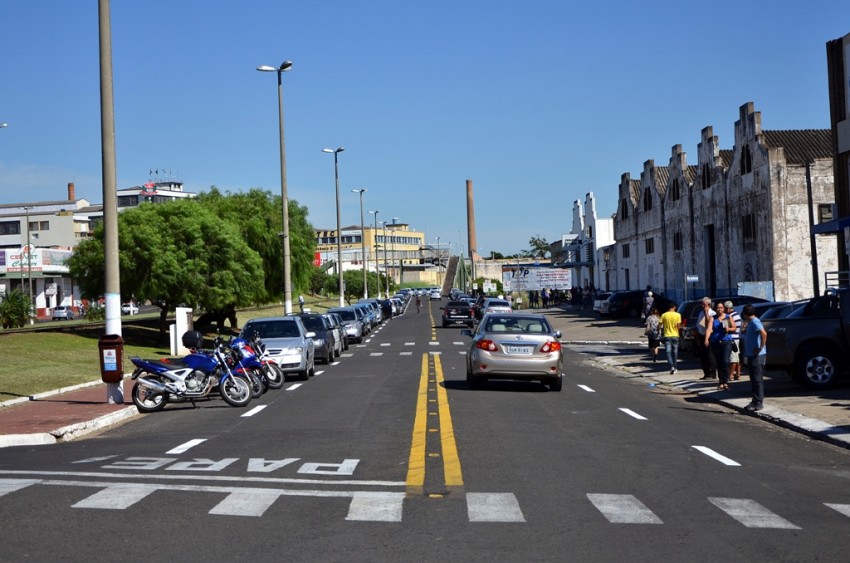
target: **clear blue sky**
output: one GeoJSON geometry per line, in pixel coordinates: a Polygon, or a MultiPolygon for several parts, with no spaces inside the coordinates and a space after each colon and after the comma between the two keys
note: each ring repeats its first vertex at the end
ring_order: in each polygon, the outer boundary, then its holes
{"type": "MultiPolygon", "coordinates": [[[[343,225],[359,223],[359,199],[350,189],[366,187],[366,210],[381,209],[379,219],[397,218],[456,248],[459,230],[465,244],[465,180],[474,181],[479,253],[512,253],[528,247],[528,239],[539,234],[551,242],[570,230],[573,202],[594,191],[601,216],[614,214],[621,173],[638,176],[646,159],[666,166],[673,145],[682,144],[693,164],[701,128],[712,125],[724,149],[733,147],[732,129],[740,105],[753,100],[766,129],[829,128],[825,43],[850,32],[850,4],[845,0],[823,0],[816,3],[720,0],[709,4],[677,1],[611,2],[464,0],[419,2],[364,0],[202,2],[198,0],[112,1],[118,188],[140,185],[149,180],[149,169],[168,170],[194,192],[214,186],[235,192],[257,186],[279,193],[276,75],[254,69],[292,59],[294,66],[284,77],[289,196],[308,207],[315,228],[335,227],[333,157],[320,149],[339,146],[343,225]]],[[[65,199],[67,182],[75,181],[77,196],[101,203],[101,175],[97,0],[18,2],[1,0],[3,31],[0,61],[0,121],[10,125],[0,131],[0,203],[65,199]]]]}

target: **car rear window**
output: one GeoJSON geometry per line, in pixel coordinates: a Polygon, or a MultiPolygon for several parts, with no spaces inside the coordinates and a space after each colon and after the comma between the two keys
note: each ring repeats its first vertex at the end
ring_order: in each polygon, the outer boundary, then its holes
{"type": "Polygon", "coordinates": [[[490,300],[487,304],[488,307],[510,307],[510,305],[507,301],[501,300],[490,300]]]}
{"type": "Polygon", "coordinates": [[[245,335],[253,335],[256,331],[262,339],[269,338],[293,338],[301,336],[297,325],[294,321],[280,320],[276,321],[263,321],[249,322],[243,330],[245,335]]]}

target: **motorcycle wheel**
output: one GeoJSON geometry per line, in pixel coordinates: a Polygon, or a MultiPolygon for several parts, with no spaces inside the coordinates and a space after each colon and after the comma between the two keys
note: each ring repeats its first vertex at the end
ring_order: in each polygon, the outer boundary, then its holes
{"type": "Polygon", "coordinates": [[[281,369],[275,364],[265,364],[263,368],[264,373],[267,384],[270,389],[279,389],[285,384],[285,378],[281,369]]]}
{"type": "Polygon", "coordinates": [[[236,407],[241,407],[245,406],[251,401],[252,397],[251,386],[245,378],[235,377],[227,377],[219,386],[219,392],[224,401],[230,405],[236,407]]]}
{"type": "Polygon", "coordinates": [[[145,383],[137,380],[132,389],[132,399],[140,413],[152,413],[162,410],[168,401],[168,394],[157,390],[144,384],[145,383]]]}
{"type": "Polygon", "coordinates": [[[251,387],[252,398],[258,398],[266,391],[266,387],[264,383],[264,379],[261,374],[258,373],[253,370],[248,370],[246,376],[247,374],[247,380],[251,387]]]}

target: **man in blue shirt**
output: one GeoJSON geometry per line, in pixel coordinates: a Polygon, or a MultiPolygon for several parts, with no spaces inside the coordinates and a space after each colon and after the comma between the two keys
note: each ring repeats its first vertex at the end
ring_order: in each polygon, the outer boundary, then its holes
{"type": "Polygon", "coordinates": [[[743,311],[744,324],[742,328],[743,354],[748,364],[752,390],[752,402],[744,408],[751,412],[763,410],[764,388],[764,368],[766,356],[766,346],[767,334],[760,319],[756,318],[754,307],[749,304],[744,306],[743,311]]]}

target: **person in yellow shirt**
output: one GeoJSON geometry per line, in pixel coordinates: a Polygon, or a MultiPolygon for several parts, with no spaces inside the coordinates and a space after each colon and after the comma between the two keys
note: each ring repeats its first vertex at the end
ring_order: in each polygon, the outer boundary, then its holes
{"type": "Polygon", "coordinates": [[[677,366],[680,330],[682,323],[681,315],[677,312],[677,308],[676,304],[671,302],[668,311],[661,315],[661,323],[663,331],[662,337],[664,343],[667,360],[670,366],[670,375],[677,372],[677,366]]]}

